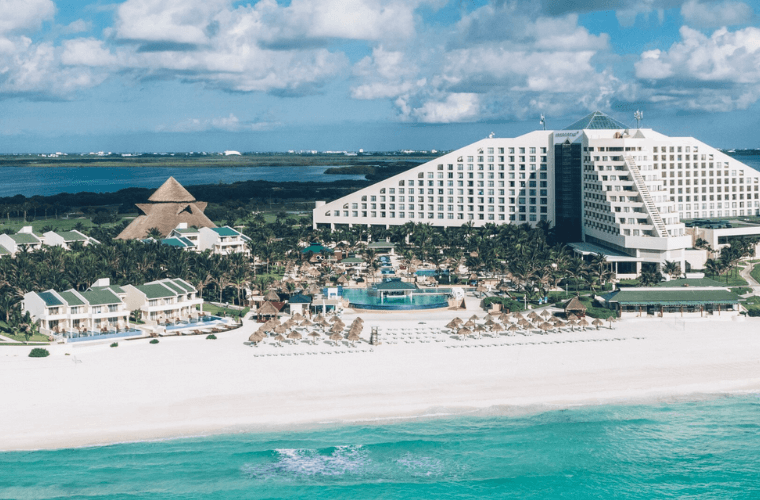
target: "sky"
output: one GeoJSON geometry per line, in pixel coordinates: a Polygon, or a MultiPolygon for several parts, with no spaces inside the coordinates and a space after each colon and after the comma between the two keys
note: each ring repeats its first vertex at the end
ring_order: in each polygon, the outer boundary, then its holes
{"type": "Polygon", "coordinates": [[[634,126],[633,111],[643,110],[643,126],[674,136],[692,136],[722,148],[760,148],[760,19],[760,0],[306,0],[242,2],[227,0],[84,0],[0,0],[0,153],[84,152],[349,150],[454,149],[488,136],[512,137],[539,128],[539,115],[546,115],[547,128],[562,128],[592,111],[599,110],[634,126]]]}

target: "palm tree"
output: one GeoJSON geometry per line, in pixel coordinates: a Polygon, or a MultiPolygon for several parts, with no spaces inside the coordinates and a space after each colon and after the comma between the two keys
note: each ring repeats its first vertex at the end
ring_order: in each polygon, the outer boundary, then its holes
{"type": "Polygon", "coordinates": [[[681,275],[681,270],[680,263],[673,261],[669,261],[667,259],[662,267],[662,271],[663,271],[672,278],[675,278],[681,275]]]}

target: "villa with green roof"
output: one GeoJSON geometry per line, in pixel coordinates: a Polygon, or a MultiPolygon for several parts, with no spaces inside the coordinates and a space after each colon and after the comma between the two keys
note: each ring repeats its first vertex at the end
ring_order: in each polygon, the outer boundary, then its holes
{"type": "Polygon", "coordinates": [[[0,246],[4,247],[10,255],[14,255],[20,251],[33,251],[41,249],[44,243],[44,238],[41,234],[34,233],[31,226],[25,226],[15,234],[4,234],[0,235],[0,246]]]}
{"type": "Polygon", "coordinates": [[[142,312],[142,319],[149,325],[154,325],[181,320],[188,320],[199,316],[203,301],[193,286],[181,279],[165,279],[138,285],[125,285],[123,288],[126,295],[125,301],[130,311],[138,310],[142,312]]]}
{"type": "MultiPolygon", "coordinates": [[[[29,312],[35,321],[39,321],[41,333],[66,338],[73,338],[90,333],[116,333],[130,330],[129,317],[130,312],[124,300],[124,296],[118,293],[119,287],[100,286],[83,291],[72,289],[60,292],[52,290],[26,293],[22,302],[22,312],[29,312]]],[[[142,335],[139,331],[132,330],[135,335],[142,335]]]]}
{"type": "Polygon", "coordinates": [[[79,243],[85,246],[93,244],[99,244],[99,241],[86,235],[79,231],[75,230],[63,231],[59,232],[49,231],[43,234],[45,246],[60,246],[68,250],[71,249],[72,245],[79,243]]]}
{"type": "Polygon", "coordinates": [[[249,254],[247,243],[251,239],[239,231],[227,226],[210,228],[206,227],[197,228],[181,223],[171,231],[167,238],[160,240],[161,244],[177,247],[190,251],[200,252],[208,250],[217,255],[227,255],[237,253],[249,254]]]}

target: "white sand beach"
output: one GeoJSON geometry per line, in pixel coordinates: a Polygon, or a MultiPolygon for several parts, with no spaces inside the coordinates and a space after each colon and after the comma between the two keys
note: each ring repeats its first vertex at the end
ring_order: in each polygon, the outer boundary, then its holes
{"type": "MultiPolygon", "coordinates": [[[[214,342],[202,336],[161,338],[157,346],[145,339],[119,342],[119,346],[74,344],[50,346],[51,357],[40,359],[26,357],[30,347],[0,347],[0,423],[0,450],[48,449],[227,432],[256,431],[318,423],[400,418],[495,407],[562,406],[582,404],[621,403],[760,390],[760,319],[627,319],[598,331],[551,333],[543,335],[457,340],[388,344],[373,347],[362,341],[352,354],[347,346],[337,349],[324,344],[279,347],[243,345],[258,325],[249,321],[239,330],[223,333],[214,342]],[[282,356],[281,354],[340,350],[332,354],[282,356]]],[[[473,310],[386,314],[359,314],[365,321],[363,337],[368,339],[371,326],[385,328],[442,326],[457,315],[466,319],[473,310]]],[[[349,323],[357,314],[346,314],[343,321],[349,323]]]]}

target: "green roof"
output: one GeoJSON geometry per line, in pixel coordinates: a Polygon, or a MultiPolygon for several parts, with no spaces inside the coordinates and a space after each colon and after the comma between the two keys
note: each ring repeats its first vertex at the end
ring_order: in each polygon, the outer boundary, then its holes
{"type": "Polygon", "coordinates": [[[174,237],[170,238],[160,239],[160,244],[174,247],[185,248],[193,245],[188,245],[189,241],[185,238],[179,238],[174,237]]]}
{"type": "Polygon", "coordinates": [[[604,297],[608,302],[616,302],[622,305],[631,305],[644,306],[651,305],[678,306],[712,304],[738,304],[739,296],[728,290],[718,288],[711,290],[698,290],[686,288],[677,289],[654,287],[646,290],[638,289],[633,290],[627,289],[622,289],[609,294],[604,297]]]}
{"type": "Polygon", "coordinates": [[[236,236],[240,234],[239,232],[233,229],[226,226],[224,227],[211,228],[211,230],[215,232],[220,236],[236,236]]]}
{"type": "Polygon", "coordinates": [[[91,305],[96,305],[117,304],[122,302],[119,297],[109,290],[105,289],[100,290],[89,290],[84,292],[80,292],[81,296],[91,305]]]}
{"type": "Polygon", "coordinates": [[[92,287],[89,289],[98,291],[101,290],[111,290],[113,293],[118,294],[122,294],[127,293],[120,286],[114,285],[110,285],[108,286],[96,287],[92,287]]]}
{"type": "Polygon", "coordinates": [[[194,292],[196,291],[195,287],[181,279],[177,278],[172,280],[174,284],[182,289],[186,292],[194,292]]]}
{"type": "Polygon", "coordinates": [[[395,248],[395,243],[383,241],[376,241],[378,242],[373,242],[369,243],[368,248],[395,248]]]}
{"type": "Polygon", "coordinates": [[[301,252],[305,254],[306,253],[310,252],[314,254],[318,254],[319,252],[320,254],[323,249],[329,253],[333,253],[333,250],[324,246],[316,244],[313,244],[301,250],[301,252]]]}
{"type": "Polygon", "coordinates": [[[366,262],[361,258],[355,257],[349,257],[344,259],[343,260],[342,258],[341,263],[362,263],[366,262]]]}
{"type": "Polygon", "coordinates": [[[375,288],[380,291],[408,290],[417,290],[418,288],[415,284],[404,282],[397,279],[390,280],[384,281],[375,285],[375,288]]]}
{"type": "Polygon", "coordinates": [[[182,234],[190,234],[197,233],[200,231],[196,228],[192,227],[190,228],[175,228],[174,231],[179,233],[182,234]]]}
{"type": "Polygon", "coordinates": [[[172,297],[176,296],[176,293],[161,284],[148,284],[136,286],[134,287],[145,294],[148,299],[152,299],[172,297]]]}
{"type": "Polygon", "coordinates": [[[69,290],[67,291],[59,292],[59,294],[66,302],[70,306],[77,306],[84,305],[84,303],[73,291],[69,290]]]}
{"type": "Polygon", "coordinates": [[[65,242],[76,241],[80,241],[84,242],[88,240],[86,237],[76,232],[72,231],[62,231],[64,232],[55,233],[63,238],[65,242]]]}
{"type": "Polygon", "coordinates": [[[28,233],[18,233],[11,235],[9,235],[14,242],[19,245],[26,244],[35,244],[40,243],[39,239],[33,235],[28,233]]]}
{"type": "Polygon", "coordinates": [[[60,306],[64,305],[55,294],[51,291],[46,291],[44,292],[38,292],[37,294],[44,302],[46,306],[60,306]]]}
{"type": "Polygon", "coordinates": [[[174,291],[178,294],[184,294],[185,290],[184,289],[180,287],[171,280],[164,280],[166,281],[161,281],[161,284],[169,288],[174,291]]]}
{"type": "Polygon", "coordinates": [[[678,279],[660,282],[655,286],[663,288],[690,287],[713,287],[726,288],[726,285],[714,280],[707,278],[693,278],[691,279],[678,279]]]}
{"type": "Polygon", "coordinates": [[[567,127],[563,130],[604,129],[628,129],[629,127],[599,111],[595,111],[567,127]]]}

